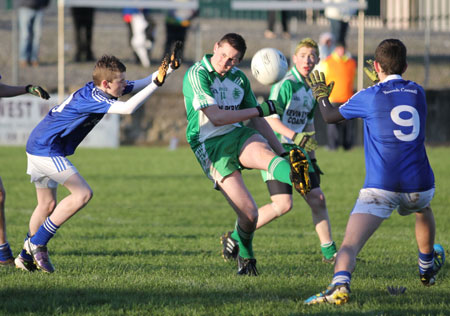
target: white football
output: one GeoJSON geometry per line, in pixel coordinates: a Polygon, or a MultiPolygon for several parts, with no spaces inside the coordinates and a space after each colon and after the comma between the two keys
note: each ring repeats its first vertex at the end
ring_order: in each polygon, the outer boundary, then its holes
{"type": "Polygon", "coordinates": [[[255,53],[251,61],[251,68],[252,74],[257,81],[264,85],[271,85],[281,80],[286,73],[288,69],[288,63],[286,58],[283,53],[278,50],[274,48],[263,48],[255,53]]]}

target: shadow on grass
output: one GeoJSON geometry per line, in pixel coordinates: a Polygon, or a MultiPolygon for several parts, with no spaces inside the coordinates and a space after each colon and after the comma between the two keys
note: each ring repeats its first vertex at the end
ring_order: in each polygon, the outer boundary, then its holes
{"type": "MultiPolygon", "coordinates": [[[[46,315],[50,315],[67,313],[72,314],[94,313],[121,314],[134,311],[148,312],[149,315],[159,313],[163,310],[169,314],[184,311],[191,313],[198,309],[202,314],[210,312],[217,315],[221,313],[222,307],[229,304],[234,307],[225,314],[230,315],[240,315],[231,311],[241,308],[248,316],[252,306],[257,306],[261,304],[282,304],[291,303],[300,310],[294,310],[288,315],[304,315],[306,310],[308,315],[408,315],[445,315],[444,310],[437,307],[442,304],[442,298],[438,296],[432,297],[427,297],[427,304],[418,306],[417,295],[410,295],[395,299],[391,298],[386,299],[386,294],[378,290],[368,290],[360,292],[346,305],[341,307],[321,306],[304,306],[298,296],[284,288],[268,289],[262,290],[255,286],[250,284],[240,289],[228,290],[214,290],[209,287],[202,289],[170,288],[166,285],[157,289],[124,290],[120,289],[103,289],[92,287],[79,288],[59,287],[43,289],[39,291],[28,289],[0,289],[0,297],[2,304],[0,310],[9,315],[20,315],[28,313],[46,315]],[[364,311],[365,298],[381,301],[382,306],[364,311]]],[[[421,293],[415,293],[420,297],[421,293]]]]}

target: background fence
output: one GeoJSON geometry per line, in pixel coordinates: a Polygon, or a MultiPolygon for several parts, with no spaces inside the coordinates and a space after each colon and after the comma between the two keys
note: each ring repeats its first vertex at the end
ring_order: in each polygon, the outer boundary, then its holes
{"type": "MultiPolygon", "coordinates": [[[[366,18],[366,27],[384,27],[388,29],[425,29],[428,17],[431,23],[430,27],[434,31],[450,31],[450,0],[366,0],[368,6],[365,12],[366,18]]],[[[231,0],[199,0],[200,12],[200,16],[206,18],[242,19],[263,20],[267,18],[267,12],[263,11],[237,11],[231,9],[231,0]]],[[[302,22],[311,23],[319,21],[319,23],[328,23],[323,17],[323,11],[314,12],[310,11],[299,11],[297,12],[291,12],[291,17],[297,19],[302,22]]],[[[10,10],[15,6],[18,1],[8,0],[0,0],[1,10],[10,10]]],[[[321,2],[321,0],[303,0],[303,2],[321,2]]],[[[52,0],[51,6],[56,7],[57,0],[52,0]]],[[[92,0],[92,5],[95,6],[95,0],[92,0]]]]}
{"type": "MultiPolygon", "coordinates": [[[[230,1],[224,0],[220,1],[200,0],[201,15],[194,22],[189,32],[185,47],[184,64],[139,112],[132,116],[121,118],[121,144],[148,144],[167,143],[173,136],[183,141],[186,120],[184,110],[183,100],[180,89],[185,71],[197,59],[198,53],[210,53],[214,43],[226,32],[240,32],[247,41],[247,53],[243,61],[239,66],[247,75],[252,82],[252,87],[257,95],[263,98],[268,96],[268,87],[262,86],[253,80],[249,69],[251,56],[261,47],[275,47],[280,49],[289,60],[294,46],[300,37],[308,36],[318,39],[321,33],[330,29],[321,11],[315,12],[308,20],[306,12],[293,12],[293,20],[298,20],[295,36],[288,41],[280,36],[274,39],[265,39],[264,30],[266,26],[265,11],[232,11],[229,6],[230,1]],[[201,35],[201,42],[196,41],[197,33],[201,35]]],[[[387,36],[398,38],[405,42],[408,48],[408,68],[405,78],[416,81],[427,89],[429,111],[428,142],[450,143],[450,127],[448,123],[450,112],[450,106],[448,102],[450,87],[450,38],[448,32],[430,27],[442,25],[429,19],[430,28],[429,45],[425,39],[425,32],[418,17],[411,20],[411,27],[407,28],[387,29],[387,19],[383,18],[383,0],[378,7],[371,6],[372,1],[368,1],[369,11],[376,15],[366,15],[364,40],[365,58],[371,58],[376,45],[387,36]]],[[[149,71],[155,71],[162,57],[166,32],[164,24],[165,12],[155,10],[154,16],[157,26],[156,40],[151,55],[152,62],[151,69],[146,69],[134,63],[133,54],[128,42],[128,30],[118,9],[98,9],[95,14],[93,51],[96,56],[106,53],[115,55],[127,64],[127,78],[135,79],[147,76],[149,71]]],[[[17,68],[17,84],[39,83],[53,93],[57,91],[57,64],[58,60],[57,33],[58,20],[55,0],[45,12],[40,57],[40,67],[17,68]]],[[[18,54],[13,51],[13,20],[12,1],[0,0],[0,72],[3,83],[14,84],[13,63],[18,54]]],[[[74,52],[73,22],[66,8],[64,25],[66,38],[64,44],[66,84],[66,91],[70,93],[91,79],[93,63],[76,63],[72,60],[74,52]]],[[[357,44],[357,28],[353,23],[349,29],[348,44],[351,53],[355,56],[357,44]]],[[[442,16],[445,8],[444,2],[439,1],[439,10],[434,7],[433,11],[439,11],[442,16]]],[[[395,10],[403,12],[400,3],[404,0],[394,0],[398,5],[395,10]]],[[[420,2],[430,4],[430,9],[437,2],[433,0],[420,2]]],[[[52,100],[52,105],[58,101],[52,100]]]]}

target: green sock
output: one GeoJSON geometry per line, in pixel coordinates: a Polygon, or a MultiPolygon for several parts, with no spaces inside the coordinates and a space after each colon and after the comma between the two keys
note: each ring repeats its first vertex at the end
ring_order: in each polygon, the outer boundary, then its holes
{"type": "Polygon", "coordinates": [[[290,179],[290,166],[288,161],[281,157],[277,156],[273,158],[269,164],[268,168],[268,172],[272,174],[276,180],[287,184],[292,185],[292,183],[290,179]]]}
{"type": "Polygon", "coordinates": [[[236,222],[236,226],[235,229],[231,235],[231,237],[239,242],[239,255],[243,258],[254,258],[254,255],[252,246],[252,242],[254,233],[248,233],[242,230],[236,222]]]}
{"type": "Polygon", "coordinates": [[[332,242],[324,244],[321,245],[321,250],[324,257],[328,260],[332,258],[337,251],[335,242],[333,240],[332,242]]]}

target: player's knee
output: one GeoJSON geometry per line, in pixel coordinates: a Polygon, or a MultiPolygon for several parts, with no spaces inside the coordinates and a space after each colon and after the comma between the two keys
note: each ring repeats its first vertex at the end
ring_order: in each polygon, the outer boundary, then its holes
{"type": "Polygon", "coordinates": [[[249,215],[248,220],[252,223],[254,223],[256,225],[258,218],[258,211],[259,210],[256,209],[252,210],[253,211],[249,213],[249,215]]]}
{"type": "Polygon", "coordinates": [[[272,207],[277,217],[279,217],[287,213],[292,209],[293,205],[293,203],[291,199],[287,199],[283,200],[275,202],[272,203],[272,207]]]}
{"type": "Polygon", "coordinates": [[[321,189],[319,188],[318,188],[310,191],[306,196],[308,204],[312,207],[310,208],[318,209],[327,207],[326,206],[326,202],[325,197],[321,189]]]}
{"type": "Polygon", "coordinates": [[[56,200],[51,200],[47,203],[46,207],[49,213],[53,212],[53,211],[55,208],[57,203],[56,200]]]}
{"type": "Polygon", "coordinates": [[[89,188],[85,188],[75,193],[75,197],[78,202],[80,207],[82,207],[88,203],[93,196],[93,191],[88,187],[89,188]]]}
{"type": "Polygon", "coordinates": [[[245,220],[249,223],[256,225],[258,218],[258,209],[255,207],[251,207],[253,208],[249,208],[248,211],[245,212],[245,220]]]}
{"type": "Polygon", "coordinates": [[[93,193],[92,189],[88,188],[84,190],[83,191],[80,197],[83,204],[84,205],[88,203],[92,198],[93,197],[93,193]]]}
{"type": "Polygon", "coordinates": [[[39,201],[38,206],[38,208],[45,212],[47,214],[51,214],[55,208],[56,206],[56,200],[52,199],[48,199],[50,200],[39,201]]]}

